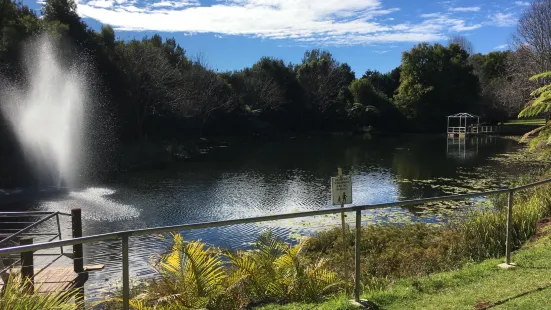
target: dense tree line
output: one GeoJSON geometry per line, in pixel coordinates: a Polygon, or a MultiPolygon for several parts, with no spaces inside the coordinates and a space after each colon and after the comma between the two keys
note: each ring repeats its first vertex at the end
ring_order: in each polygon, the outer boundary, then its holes
{"type": "MultiPolygon", "coordinates": [[[[469,112],[482,115],[492,122],[515,116],[522,108],[529,94],[529,84],[525,88],[511,87],[511,83],[515,83],[532,75],[523,59],[533,57],[532,50],[523,45],[513,52],[493,52],[486,55],[472,53],[472,44],[462,37],[451,38],[447,45],[422,43],[403,53],[400,66],[387,73],[369,70],[358,79],[348,64],[338,62],[329,51],[315,49],[306,51],[301,62],[294,64],[278,59],[263,57],[249,68],[231,72],[215,72],[203,63],[202,59],[190,57],[173,38],[163,39],[158,35],[137,40],[120,41],[111,26],[103,26],[100,31],[93,31],[78,17],[74,0],[47,0],[39,16],[23,4],[9,0],[0,0],[0,74],[17,81],[22,73],[22,57],[27,39],[46,33],[56,40],[65,59],[85,58],[92,66],[101,89],[102,108],[113,118],[115,135],[119,144],[130,144],[142,141],[185,141],[205,136],[234,135],[266,135],[305,132],[364,131],[373,128],[380,131],[442,131],[445,125],[445,116],[456,112],[469,112]]],[[[0,127],[1,140],[13,142],[3,121],[0,127]]],[[[543,57],[537,64],[548,64],[543,57]]]]}

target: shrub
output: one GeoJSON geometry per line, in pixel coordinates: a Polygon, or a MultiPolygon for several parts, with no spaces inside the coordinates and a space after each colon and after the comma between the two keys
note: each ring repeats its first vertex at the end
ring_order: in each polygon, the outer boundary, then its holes
{"type": "MultiPolygon", "coordinates": [[[[490,208],[475,209],[460,221],[443,226],[436,226],[419,223],[413,223],[402,225],[375,225],[362,227],[360,248],[361,254],[361,272],[364,289],[380,289],[385,283],[389,283],[394,279],[427,275],[431,273],[458,268],[465,263],[504,256],[505,252],[507,211],[506,198],[500,197],[492,202],[501,204],[490,208]]],[[[512,249],[520,248],[535,232],[537,220],[543,217],[551,216],[551,186],[546,185],[515,192],[513,210],[512,249]]],[[[345,263],[351,271],[354,267],[353,256],[354,239],[352,232],[347,231],[348,248],[347,261],[343,263],[342,236],[341,227],[319,233],[307,239],[304,245],[307,257],[326,256],[328,266],[342,277],[345,263]]]]}
{"type": "Polygon", "coordinates": [[[194,309],[198,308],[217,309],[236,309],[251,305],[270,302],[319,301],[326,295],[337,291],[339,283],[336,274],[327,269],[325,260],[310,260],[304,255],[303,244],[291,246],[283,242],[268,231],[260,235],[254,250],[230,252],[207,247],[204,243],[197,241],[185,242],[179,234],[173,235],[174,243],[170,251],[159,259],[154,266],[160,276],[160,280],[152,280],[145,289],[146,293],[133,299],[131,305],[136,309],[194,309]]]}

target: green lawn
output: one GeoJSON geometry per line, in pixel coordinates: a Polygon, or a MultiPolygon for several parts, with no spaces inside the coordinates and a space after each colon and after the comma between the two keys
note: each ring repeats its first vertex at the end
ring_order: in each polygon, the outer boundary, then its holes
{"type": "Polygon", "coordinates": [[[534,119],[519,119],[509,120],[504,122],[504,125],[544,125],[545,123],[545,119],[543,118],[536,118],[534,119]]]}
{"type": "MultiPolygon", "coordinates": [[[[513,262],[517,263],[518,267],[512,269],[504,270],[497,267],[504,259],[497,259],[487,260],[481,263],[468,265],[459,270],[435,274],[425,278],[406,279],[398,282],[388,289],[383,291],[370,293],[363,297],[379,305],[381,309],[475,309],[475,305],[488,305],[492,309],[551,309],[551,238],[547,236],[535,242],[530,243],[513,255],[513,262]]],[[[354,309],[347,303],[345,298],[341,297],[322,304],[293,304],[284,306],[272,305],[261,308],[265,310],[316,309],[354,309]]]]}

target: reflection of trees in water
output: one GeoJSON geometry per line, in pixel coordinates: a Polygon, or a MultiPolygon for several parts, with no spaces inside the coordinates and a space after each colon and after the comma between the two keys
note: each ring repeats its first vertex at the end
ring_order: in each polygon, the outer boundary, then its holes
{"type": "Polygon", "coordinates": [[[445,186],[449,188],[463,186],[458,169],[462,167],[462,172],[471,171],[475,168],[488,163],[488,158],[498,153],[502,153],[511,149],[513,142],[499,137],[481,136],[468,137],[461,142],[461,147],[468,150],[476,150],[476,156],[471,156],[464,159],[460,153],[458,157],[450,156],[450,143],[455,143],[444,136],[426,137],[413,136],[409,139],[404,140],[400,150],[394,153],[392,164],[393,171],[400,179],[408,181],[398,183],[398,188],[401,196],[411,198],[436,196],[444,194],[441,187],[445,186]]]}
{"type": "Polygon", "coordinates": [[[495,136],[487,135],[478,135],[472,136],[473,135],[465,137],[447,137],[446,153],[448,158],[450,158],[461,161],[467,161],[472,160],[479,156],[479,151],[491,151],[490,155],[494,153],[494,150],[489,150],[487,146],[495,145],[500,142],[498,141],[499,137],[495,136]]]}
{"type": "Polygon", "coordinates": [[[340,136],[303,137],[281,141],[233,146],[229,148],[216,149],[204,156],[183,164],[166,169],[143,171],[128,174],[119,181],[128,187],[122,200],[134,205],[155,205],[155,208],[143,208],[144,216],[154,219],[159,217],[158,222],[177,222],[183,219],[194,221],[204,218],[206,213],[217,217],[221,213],[243,216],[252,216],[246,211],[290,212],[327,205],[330,195],[330,177],[336,175],[338,167],[342,167],[345,174],[355,175],[364,201],[389,201],[396,199],[436,196],[443,193],[441,186],[448,182],[450,187],[457,186],[458,166],[462,168],[472,168],[480,166],[486,156],[501,152],[508,147],[506,140],[497,139],[487,150],[479,145],[479,157],[472,161],[460,162],[446,156],[446,136],[427,136],[376,137],[372,139],[344,135],[340,136]],[[397,180],[421,180],[409,183],[401,182],[393,183],[397,180]],[[173,210],[176,204],[181,215],[176,215],[173,210]],[[168,219],[166,214],[173,214],[168,219]]]}

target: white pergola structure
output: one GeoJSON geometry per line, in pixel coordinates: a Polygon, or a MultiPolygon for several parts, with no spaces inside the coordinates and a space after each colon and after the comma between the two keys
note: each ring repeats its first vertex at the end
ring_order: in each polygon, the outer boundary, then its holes
{"type": "MultiPolygon", "coordinates": [[[[477,128],[478,130],[479,124],[479,116],[468,114],[470,113],[458,113],[458,114],[447,116],[447,130],[448,134],[465,134],[469,131],[467,131],[469,121],[467,120],[472,119],[476,119],[476,124],[475,128],[477,128]],[[454,119],[459,119],[459,126],[450,126],[450,121],[456,120],[454,119]]],[[[472,122],[471,125],[475,125],[472,122]]]]}

